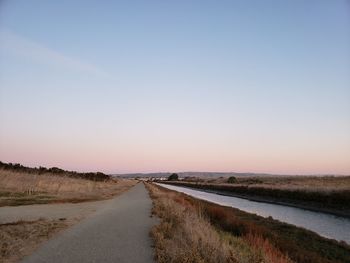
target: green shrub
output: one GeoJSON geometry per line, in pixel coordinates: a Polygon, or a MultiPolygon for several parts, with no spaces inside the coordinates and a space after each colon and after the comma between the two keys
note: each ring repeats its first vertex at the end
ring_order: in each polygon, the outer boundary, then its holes
{"type": "Polygon", "coordinates": [[[237,181],[236,177],[232,176],[228,178],[227,182],[233,184],[233,183],[237,183],[237,181]]]}
{"type": "Polygon", "coordinates": [[[174,173],[172,173],[168,178],[169,181],[174,181],[178,180],[179,176],[178,178],[178,174],[174,173]]]}

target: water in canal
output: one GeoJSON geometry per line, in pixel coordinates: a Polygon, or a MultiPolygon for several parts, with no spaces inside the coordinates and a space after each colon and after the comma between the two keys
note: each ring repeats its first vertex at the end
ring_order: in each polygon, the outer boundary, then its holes
{"type": "Polygon", "coordinates": [[[323,213],[292,207],[282,205],[259,202],[256,202],[240,198],[215,194],[183,187],[164,184],[159,184],[163,187],[187,194],[194,197],[222,205],[227,206],[234,207],[247,212],[256,214],[265,217],[271,216],[274,219],[308,229],[315,232],[324,237],[335,239],[339,241],[342,240],[350,244],[350,219],[329,214],[323,213]]]}

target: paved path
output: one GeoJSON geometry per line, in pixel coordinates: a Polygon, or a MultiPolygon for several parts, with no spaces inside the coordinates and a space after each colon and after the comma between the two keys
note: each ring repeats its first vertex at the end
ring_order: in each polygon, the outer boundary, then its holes
{"type": "Polygon", "coordinates": [[[111,200],[102,207],[94,214],[72,227],[66,230],[56,237],[48,241],[29,257],[24,258],[23,262],[28,263],[38,263],[45,262],[50,263],[63,262],[67,263],[86,262],[108,262],[118,263],[131,262],[135,263],[142,262],[153,262],[153,256],[152,243],[149,235],[150,229],[157,221],[150,217],[152,204],[147,192],[143,184],[139,183],[128,191],[121,195],[111,200]]]}

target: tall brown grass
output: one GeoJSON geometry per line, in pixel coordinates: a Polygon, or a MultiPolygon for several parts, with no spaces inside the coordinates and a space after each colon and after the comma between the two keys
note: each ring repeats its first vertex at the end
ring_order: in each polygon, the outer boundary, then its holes
{"type": "Polygon", "coordinates": [[[203,213],[201,203],[191,202],[182,195],[174,192],[165,191],[151,184],[146,184],[154,203],[153,212],[161,219],[161,223],[154,228],[151,233],[155,242],[156,258],[157,262],[163,263],[168,262],[197,262],[220,263],[227,262],[250,263],[288,263],[292,262],[289,258],[276,249],[269,241],[258,236],[237,237],[219,230],[213,225],[203,213]]]}
{"type": "Polygon", "coordinates": [[[126,180],[122,179],[118,180],[99,181],[95,181],[69,177],[59,176],[52,174],[37,174],[4,170],[0,169],[0,197],[0,204],[11,204],[5,200],[17,197],[20,198],[27,198],[31,196],[43,196],[51,197],[46,200],[47,202],[56,201],[81,201],[101,199],[105,199],[124,191],[135,184],[136,184],[136,180],[126,180]]]}

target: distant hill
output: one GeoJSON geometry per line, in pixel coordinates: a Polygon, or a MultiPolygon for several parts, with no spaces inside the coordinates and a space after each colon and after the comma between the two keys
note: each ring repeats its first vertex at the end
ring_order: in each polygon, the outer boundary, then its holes
{"type": "Polygon", "coordinates": [[[178,174],[182,177],[191,177],[210,178],[227,177],[234,176],[273,176],[273,174],[259,173],[247,173],[229,172],[183,172],[178,174]]]}
{"type": "Polygon", "coordinates": [[[125,178],[151,178],[151,177],[155,178],[159,178],[166,177],[170,176],[171,173],[129,173],[127,174],[110,174],[110,176],[125,178]]]}
{"type": "MultiPolygon", "coordinates": [[[[226,172],[178,172],[179,177],[182,178],[188,177],[209,178],[229,177],[232,176],[277,176],[272,174],[258,173],[248,173],[226,172]]],[[[124,178],[137,178],[135,177],[144,178],[158,178],[167,177],[172,173],[166,173],[161,172],[157,173],[141,173],[119,174],[112,174],[111,176],[121,177],[124,178]]]]}
{"type": "MultiPolygon", "coordinates": [[[[212,178],[210,179],[218,178],[222,177],[227,178],[232,176],[237,177],[265,177],[272,176],[276,177],[297,176],[302,176],[301,174],[299,175],[274,174],[266,173],[253,173],[247,172],[243,173],[237,172],[179,172],[176,174],[178,174],[180,178],[190,177],[205,178],[212,178]]],[[[111,174],[111,176],[126,178],[162,178],[167,177],[172,173],[168,172],[160,172],[156,173],[139,173],[117,174],[111,174]]],[[[343,175],[327,174],[312,174],[308,175],[302,175],[305,176],[341,176],[343,175]]]]}

